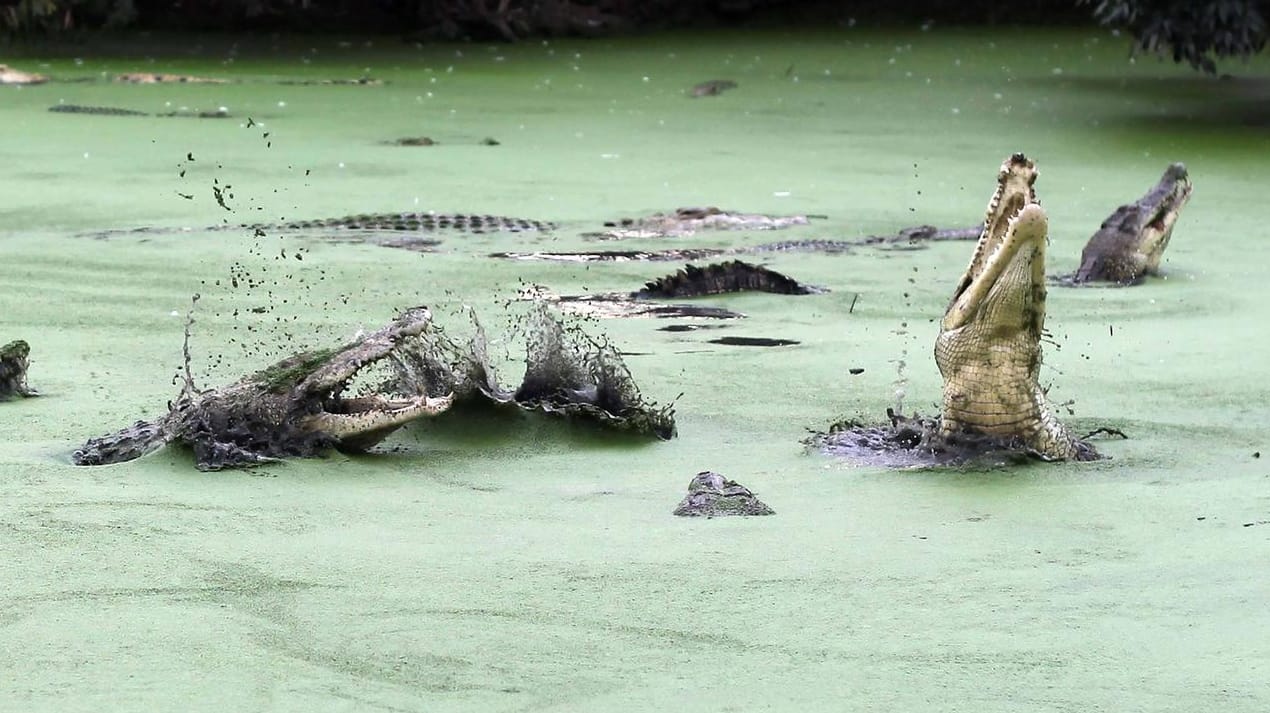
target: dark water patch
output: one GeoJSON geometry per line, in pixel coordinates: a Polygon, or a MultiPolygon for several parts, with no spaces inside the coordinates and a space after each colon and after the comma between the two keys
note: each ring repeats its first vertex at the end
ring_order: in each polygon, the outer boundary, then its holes
{"type": "Polygon", "coordinates": [[[948,436],[941,435],[939,418],[905,417],[887,409],[888,424],[868,424],[852,419],[834,423],[824,432],[815,432],[802,443],[819,452],[845,459],[857,465],[893,468],[925,468],[955,466],[996,467],[1020,464],[1039,460],[1035,452],[1027,448],[1017,439],[1004,439],[978,434],[956,434],[948,436]]]}
{"type": "Polygon", "coordinates": [[[699,98],[717,96],[728,90],[734,89],[738,88],[738,83],[732,80],[722,79],[715,79],[698,83],[689,89],[687,93],[690,98],[699,98]]]}
{"type": "Polygon", "coordinates": [[[383,142],[388,145],[403,147],[429,147],[437,145],[436,141],[430,137],[424,136],[418,136],[414,137],[403,137],[383,142]]]}
{"type": "Polygon", "coordinates": [[[727,336],[709,340],[709,343],[730,346],[763,347],[770,347],[798,345],[800,341],[775,338],[755,337],[733,336],[727,336]]]}
{"type": "Polygon", "coordinates": [[[658,328],[658,331],[673,332],[688,332],[709,329],[720,329],[726,325],[710,324],[675,324],[658,328]]]}
{"type": "Polygon", "coordinates": [[[1220,79],[1198,75],[1171,77],[1071,77],[1028,80],[1044,89],[1073,89],[1115,101],[1101,101],[1102,110],[1093,113],[1084,102],[1064,102],[1081,122],[1088,122],[1093,116],[1101,125],[1119,125],[1125,128],[1153,128],[1208,133],[1239,128],[1260,129],[1270,127],[1270,78],[1252,76],[1238,77],[1224,74],[1220,79]]]}

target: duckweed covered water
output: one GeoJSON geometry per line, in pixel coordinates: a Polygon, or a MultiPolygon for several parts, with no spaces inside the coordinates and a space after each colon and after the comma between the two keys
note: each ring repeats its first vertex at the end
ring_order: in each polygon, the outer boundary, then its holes
{"type": "Polygon", "coordinates": [[[0,89],[1,339],[31,342],[30,384],[44,396],[0,405],[0,572],[8,586],[0,600],[0,700],[16,710],[753,710],[1265,710],[1269,704],[1265,560],[1270,552],[1266,330],[1266,60],[1217,82],[1153,60],[1125,61],[1125,42],[1098,32],[840,32],[416,47],[386,41],[156,39],[102,54],[6,57],[11,65],[83,82],[0,89]],[[711,330],[668,331],[654,318],[601,321],[648,398],[676,402],[680,438],[664,444],[610,439],[595,430],[556,422],[440,421],[401,431],[376,455],[297,461],[251,473],[200,474],[180,449],[96,470],[69,466],[69,452],[86,438],[159,413],[176,393],[184,315],[193,292],[201,294],[192,345],[200,385],[224,383],[298,349],[335,344],[415,303],[501,325],[520,286],[539,283],[562,295],[630,291],[667,272],[665,263],[561,264],[488,259],[488,252],[596,249],[579,235],[609,220],[694,205],[829,217],[789,231],[624,241],[622,248],[721,247],[802,238],[846,239],[924,223],[959,227],[979,220],[1001,158],[1020,149],[1036,160],[1051,227],[1050,272],[1071,271],[1085,241],[1116,205],[1138,196],[1170,161],[1185,161],[1197,186],[1164,260],[1167,276],[1130,289],[1051,289],[1045,378],[1074,431],[1114,426],[1132,437],[1098,444],[1110,461],[916,473],[859,467],[805,451],[799,440],[843,416],[880,421],[887,406],[934,413],[940,387],[931,352],[939,318],[972,248],[968,242],[840,254],[772,253],[766,265],[830,293],[800,297],[748,294],[701,300],[748,315],[711,330]],[[202,230],[209,226],[415,210],[506,215],[563,223],[552,233],[444,235],[432,254],[272,231],[202,230]],[[744,483],[780,514],[774,517],[687,520],[670,516],[694,474],[709,469],[744,483]],[[152,112],[227,108],[234,120],[49,114],[56,103],[115,106],[152,112]],[[166,71],[241,80],[227,85],[117,86],[99,77],[122,71],[166,71]],[[725,335],[785,339],[799,344],[764,350],[709,342],[725,335]],[[275,79],[383,78],[384,86],[293,86],[275,79]],[[709,78],[739,83],[723,95],[691,100],[684,91],[709,78]],[[398,148],[383,142],[423,134],[436,145],[398,148]],[[172,232],[84,235],[156,225],[172,232]]]}

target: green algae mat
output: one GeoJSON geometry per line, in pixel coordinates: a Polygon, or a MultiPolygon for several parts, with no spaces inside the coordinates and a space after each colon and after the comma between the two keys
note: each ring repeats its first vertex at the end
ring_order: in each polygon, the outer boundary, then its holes
{"type": "Polygon", "coordinates": [[[93,51],[6,56],[6,63],[67,81],[0,90],[0,339],[31,342],[30,384],[43,396],[0,404],[0,707],[7,710],[640,711],[652,710],[1261,711],[1269,708],[1270,388],[1265,190],[1270,66],[1263,59],[1218,82],[1151,59],[1126,60],[1124,41],[1099,32],[846,32],[690,35],[607,41],[413,47],[380,40],[288,39],[232,45],[222,38],[161,38],[93,51]],[[472,308],[493,334],[505,381],[516,381],[518,294],[531,284],[569,295],[633,290],[683,263],[558,263],[488,258],[493,252],[727,247],[788,239],[846,239],[919,225],[964,226],[980,220],[1001,159],[1017,150],[1038,161],[1040,199],[1050,216],[1049,272],[1070,272],[1102,218],[1152,185],[1168,162],[1185,161],[1196,186],[1157,277],[1130,289],[1051,289],[1044,381],[1074,431],[1119,428],[1129,439],[1098,441],[1102,462],[909,471],[862,467],[804,450],[802,439],[843,416],[881,422],[887,408],[934,413],[941,384],[930,353],[944,307],[972,249],[967,241],[833,254],[764,254],[764,264],[830,293],[795,297],[748,293],[700,301],[746,314],[713,330],[662,331],[679,320],[600,320],[584,326],[618,346],[646,397],[677,403],[679,438],[645,443],[562,421],[483,415],[411,425],[370,454],[299,460],[253,470],[200,474],[180,448],[112,467],[74,468],[69,455],[83,440],[160,413],[179,388],[183,327],[196,292],[190,366],[200,386],[221,385],[298,349],[332,345],[425,303],[448,325],[472,308]],[[495,214],[559,222],[552,233],[437,234],[425,251],[232,226],[397,210],[495,214]],[[600,243],[580,236],[610,220],[696,205],[823,217],[802,228],[600,243]],[[696,520],[670,516],[694,474],[708,469],[744,483],[777,512],[773,517],[696,520]],[[137,70],[234,79],[230,84],[121,85],[109,77],[137,70]],[[231,115],[207,119],[49,113],[58,104],[231,115]],[[691,99],[684,92],[711,78],[739,83],[719,96],[691,99]],[[798,342],[768,349],[711,343],[722,335],[798,342]],[[370,76],[384,84],[280,84],[370,76]],[[421,135],[433,146],[390,146],[421,135]]]}

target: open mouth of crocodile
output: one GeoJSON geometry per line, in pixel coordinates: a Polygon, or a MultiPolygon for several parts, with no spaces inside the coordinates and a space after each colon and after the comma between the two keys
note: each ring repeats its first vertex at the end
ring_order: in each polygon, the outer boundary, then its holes
{"type": "Polygon", "coordinates": [[[365,438],[372,435],[384,436],[411,421],[425,416],[436,415],[448,409],[453,402],[453,394],[435,398],[422,395],[411,397],[386,397],[382,395],[373,395],[345,398],[335,395],[323,401],[321,412],[308,416],[305,423],[311,429],[321,431],[344,442],[365,438]]]}
{"type": "Polygon", "coordinates": [[[1150,211],[1144,221],[1144,230],[1152,232],[1157,236],[1169,232],[1192,194],[1192,186],[1185,165],[1176,162],[1167,169],[1156,195],[1150,196],[1144,203],[1150,211]]]}
{"type": "Polygon", "coordinates": [[[956,289],[943,321],[944,330],[957,329],[975,320],[988,305],[996,305],[998,309],[1013,309],[1033,320],[1043,320],[1043,293],[1038,296],[1030,290],[1019,291],[1019,285],[1044,286],[1044,255],[1047,232],[1047,216],[1035,199],[1033,188],[1037,173],[1032,162],[1017,153],[1003,165],[998,178],[998,189],[988,207],[984,229],[971,261],[956,289]],[[1041,311],[1036,310],[1037,297],[1042,303],[1041,311]]]}
{"type": "Polygon", "coordinates": [[[389,369],[388,353],[361,365],[320,399],[320,411],[305,417],[305,427],[332,436],[344,444],[369,446],[412,420],[445,412],[452,404],[453,394],[435,397],[422,393],[415,394],[393,393],[395,380],[389,369]]]}
{"type": "Polygon", "coordinates": [[[299,384],[298,388],[313,395],[318,408],[301,419],[305,430],[320,431],[351,447],[372,445],[410,421],[446,411],[452,405],[453,393],[432,397],[426,384],[413,383],[401,378],[397,367],[403,352],[427,347],[420,338],[431,319],[425,308],[404,313],[393,327],[368,336],[360,343],[328,357],[319,367],[299,384]]]}

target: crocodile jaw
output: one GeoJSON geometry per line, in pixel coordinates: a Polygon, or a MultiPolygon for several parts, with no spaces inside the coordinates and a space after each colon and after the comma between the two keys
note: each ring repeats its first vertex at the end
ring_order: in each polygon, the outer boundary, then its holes
{"type": "Polygon", "coordinates": [[[946,438],[964,431],[1017,440],[1043,459],[1096,459],[1096,452],[1072,436],[1055,418],[1038,383],[1046,299],[1044,261],[1047,238],[1047,217],[1030,190],[1037,174],[1032,163],[1017,153],[1004,164],[976,251],[944,315],[935,348],[936,361],[944,380],[941,431],[946,438]]]}
{"type": "Polygon", "coordinates": [[[1082,251],[1081,264],[1075,275],[1075,282],[1109,281],[1124,284],[1134,284],[1146,274],[1156,274],[1176,222],[1191,195],[1192,187],[1185,165],[1175,162],[1167,168],[1159,182],[1142,197],[1131,203],[1118,207],[1104,222],[1082,251]]]}
{"type": "Polygon", "coordinates": [[[975,321],[992,322],[992,331],[998,333],[1008,325],[1027,330],[1038,338],[1043,327],[1046,295],[1044,272],[1044,259],[1047,236],[1047,216],[1039,204],[1031,203],[1021,207],[1008,221],[998,237],[986,233],[982,238],[974,259],[962,279],[941,323],[941,335],[968,328],[975,321]]]}
{"type": "Polygon", "coordinates": [[[1140,202],[1142,223],[1137,242],[1137,251],[1142,257],[1145,270],[1150,273],[1158,272],[1160,261],[1171,237],[1174,225],[1192,193],[1192,187],[1185,165],[1174,162],[1165,172],[1160,184],[1140,202]]]}
{"type": "Polygon", "coordinates": [[[376,395],[339,400],[340,407],[348,409],[348,413],[324,411],[304,417],[299,425],[306,430],[322,432],[336,439],[341,447],[352,450],[364,450],[378,443],[394,431],[413,420],[446,411],[452,405],[453,393],[442,397],[432,398],[424,395],[404,400],[390,400],[382,396],[376,395]]]}

